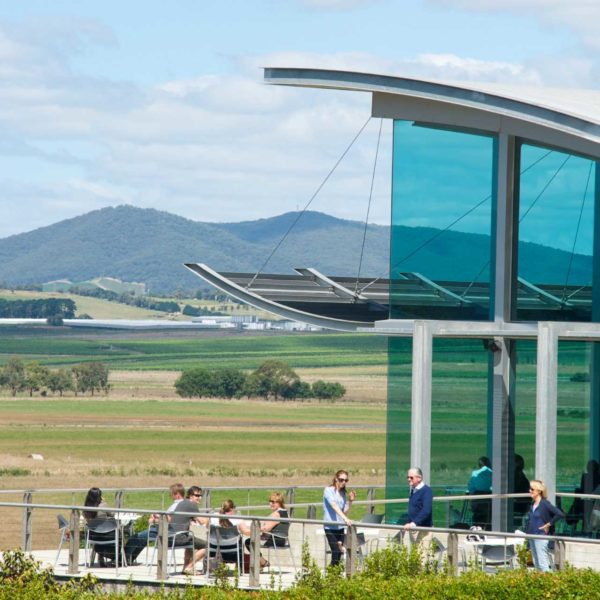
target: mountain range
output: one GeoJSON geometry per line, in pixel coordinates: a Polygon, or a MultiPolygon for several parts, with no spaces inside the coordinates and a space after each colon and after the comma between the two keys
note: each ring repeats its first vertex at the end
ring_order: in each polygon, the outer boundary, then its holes
{"type": "MultiPolygon", "coordinates": [[[[188,219],[163,211],[143,209],[125,205],[101,209],[36,230],[0,239],[0,281],[7,285],[38,284],[57,279],[84,280],[99,276],[117,277],[125,281],[145,282],[150,292],[165,293],[178,289],[193,290],[205,285],[182,265],[186,262],[203,262],[220,271],[291,273],[294,267],[313,267],[328,275],[355,276],[358,271],[365,227],[363,222],[340,219],[323,213],[309,211],[304,213],[291,212],[260,220],[232,223],[205,223],[188,219]]],[[[420,272],[433,280],[484,280],[489,277],[487,269],[490,243],[489,235],[437,230],[433,228],[394,226],[394,260],[401,261],[400,270],[420,272]]],[[[531,243],[521,243],[519,249],[521,266],[520,275],[534,283],[564,283],[571,253],[531,243]]],[[[360,271],[361,276],[388,276],[390,227],[378,225],[368,225],[360,271]]],[[[591,256],[574,254],[569,279],[570,284],[590,284],[591,256]]]]}

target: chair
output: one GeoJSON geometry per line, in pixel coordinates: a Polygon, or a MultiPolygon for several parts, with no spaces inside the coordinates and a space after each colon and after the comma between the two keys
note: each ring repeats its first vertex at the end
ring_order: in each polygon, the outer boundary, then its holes
{"type": "Polygon", "coordinates": [[[118,573],[119,561],[122,565],[126,565],[126,560],[118,523],[114,518],[98,517],[89,521],[85,527],[85,564],[88,568],[92,566],[96,553],[103,555],[97,551],[97,547],[104,547],[108,552],[108,558],[114,558],[116,572],[118,573]]]}
{"type": "Polygon", "coordinates": [[[243,562],[242,537],[237,528],[237,527],[210,526],[209,547],[208,558],[206,562],[206,576],[209,577],[211,558],[217,558],[220,556],[223,562],[227,563],[236,562],[238,573],[243,574],[243,562]],[[229,556],[230,552],[235,552],[236,558],[232,561],[229,556]]]}
{"type": "MultiPolygon", "coordinates": [[[[367,549],[367,554],[373,550],[373,545],[375,545],[375,549],[377,550],[379,546],[379,538],[374,539],[368,544],[366,539],[366,535],[374,531],[378,534],[380,530],[374,530],[370,528],[362,528],[364,529],[357,528],[357,535],[359,548],[358,549],[358,554],[360,558],[364,558],[365,553],[363,552],[363,548],[367,549]]],[[[367,513],[361,519],[360,523],[371,524],[381,524],[385,514],[367,513]]]]}
{"type": "Polygon", "coordinates": [[[514,561],[516,554],[514,545],[492,545],[482,544],[479,548],[479,554],[482,561],[482,568],[485,569],[488,564],[495,570],[500,567],[505,567],[514,568],[514,561]]]}
{"type": "Polygon", "coordinates": [[[186,529],[169,534],[169,542],[171,549],[171,564],[174,571],[177,571],[176,549],[191,550],[192,552],[192,573],[195,573],[195,545],[193,533],[186,529]]]}
{"type": "Polygon", "coordinates": [[[69,529],[69,522],[63,515],[59,514],[57,518],[59,530],[61,536],[55,561],[53,567],[55,569],[59,559],[63,544],[68,539],[70,534],[69,529]]]}
{"type": "Polygon", "coordinates": [[[287,522],[280,522],[272,530],[263,534],[263,536],[267,536],[267,540],[263,547],[267,549],[267,561],[270,562],[270,557],[271,551],[273,551],[277,567],[280,575],[282,572],[277,550],[279,548],[287,548],[289,552],[291,561],[295,572],[296,572],[296,565],[289,539],[289,530],[291,523],[287,522]]]}

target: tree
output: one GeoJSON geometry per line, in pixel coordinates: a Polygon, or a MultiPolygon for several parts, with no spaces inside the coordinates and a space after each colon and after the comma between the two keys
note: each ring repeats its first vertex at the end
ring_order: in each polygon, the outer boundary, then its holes
{"type": "Polygon", "coordinates": [[[41,365],[37,362],[31,362],[25,365],[24,376],[25,380],[24,384],[29,393],[30,398],[33,394],[33,392],[39,390],[47,385],[49,373],[49,369],[45,365],[41,365]]]}
{"type": "Polygon", "coordinates": [[[93,397],[95,391],[103,391],[107,393],[110,387],[108,380],[109,372],[106,366],[100,362],[91,362],[78,365],[71,368],[74,381],[74,386],[76,394],[80,392],[84,393],[89,391],[93,397]]]}
{"type": "Polygon", "coordinates": [[[238,369],[228,368],[218,370],[215,374],[216,378],[215,385],[218,392],[218,396],[230,399],[236,396],[241,395],[246,383],[247,375],[238,369]]]}
{"type": "Polygon", "coordinates": [[[335,382],[327,382],[319,380],[312,384],[312,393],[314,398],[331,400],[338,399],[344,396],[346,392],[345,388],[342,384],[335,382]]]}
{"type": "Polygon", "coordinates": [[[299,377],[289,365],[282,361],[270,360],[265,362],[249,376],[243,393],[248,396],[260,396],[266,399],[272,397],[276,400],[290,393],[290,388],[295,385],[300,381],[299,377]]]}
{"type": "Polygon", "coordinates": [[[54,393],[58,392],[62,398],[64,391],[71,390],[74,388],[73,375],[71,371],[66,369],[59,369],[49,373],[47,385],[50,390],[54,393]]]}
{"type": "Polygon", "coordinates": [[[184,371],[176,381],[175,386],[176,393],[182,397],[209,397],[213,396],[216,387],[214,373],[203,368],[195,368],[184,371]]]}
{"type": "Polygon", "coordinates": [[[3,370],[3,375],[4,385],[10,389],[12,396],[16,396],[17,393],[25,389],[25,369],[24,364],[20,359],[12,357],[3,370]]]}

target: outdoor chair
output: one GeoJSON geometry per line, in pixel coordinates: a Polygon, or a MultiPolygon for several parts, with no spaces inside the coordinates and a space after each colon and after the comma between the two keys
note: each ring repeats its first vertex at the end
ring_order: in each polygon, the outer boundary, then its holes
{"type": "Polygon", "coordinates": [[[126,561],[119,524],[114,518],[99,517],[88,522],[85,527],[85,563],[88,568],[93,565],[96,554],[114,560],[115,567],[117,574],[119,564],[126,565],[126,561]]]}
{"type": "Polygon", "coordinates": [[[481,560],[482,568],[484,571],[489,566],[493,571],[503,567],[514,568],[514,561],[516,554],[514,545],[491,545],[483,544],[478,549],[481,560]]]}
{"type": "Polygon", "coordinates": [[[237,527],[210,526],[209,543],[209,549],[207,559],[205,563],[205,573],[208,578],[211,564],[211,559],[216,559],[225,563],[236,563],[239,574],[243,574],[243,562],[242,537],[237,528],[237,527]],[[230,558],[232,552],[235,552],[235,559],[230,558]]]}
{"type": "Polygon", "coordinates": [[[283,549],[287,548],[295,573],[296,571],[296,565],[291,545],[289,539],[289,531],[291,523],[287,523],[281,522],[270,531],[262,534],[266,538],[266,542],[262,547],[267,549],[267,561],[270,562],[270,555],[272,551],[275,558],[276,565],[280,575],[282,572],[281,565],[279,559],[277,550],[283,548],[283,549]]]}
{"type": "MultiPolygon", "coordinates": [[[[379,537],[377,537],[367,542],[366,536],[375,532],[379,536],[379,530],[375,530],[371,528],[362,528],[364,529],[357,528],[358,546],[359,544],[358,554],[361,559],[367,554],[379,548],[379,537]]],[[[385,514],[367,513],[361,519],[360,523],[371,524],[381,524],[385,514]]]]}
{"type": "Polygon", "coordinates": [[[57,517],[58,524],[60,535],[60,540],[55,561],[53,567],[55,569],[59,559],[63,544],[69,537],[69,522],[63,515],[59,514],[57,517]]]}

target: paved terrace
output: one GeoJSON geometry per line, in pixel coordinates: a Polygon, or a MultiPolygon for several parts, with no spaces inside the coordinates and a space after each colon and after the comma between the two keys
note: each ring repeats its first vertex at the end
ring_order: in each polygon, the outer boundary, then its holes
{"type": "MultiPolygon", "coordinates": [[[[131,582],[139,588],[156,588],[162,586],[198,586],[215,585],[213,574],[202,572],[202,565],[197,565],[198,574],[191,576],[182,575],[183,549],[176,549],[174,565],[168,542],[167,512],[163,511],[122,508],[113,509],[119,519],[126,521],[138,515],[157,513],[161,515],[160,533],[156,543],[140,553],[136,565],[102,568],[95,564],[87,567],[81,527],[81,513],[85,507],[74,505],[34,504],[30,502],[0,502],[0,510],[20,511],[23,516],[23,548],[31,547],[33,514],[48,511],[69,515],[69,537],[58,547],[63,530],[55,530],[56,545],[32,551],[32,555],[45,567],[52,566],[58,579],[80,578],[90,573],[109,589],[117,589],[131,582]]],[[[259,568],[260,520],[266,518],[252,513],[265,508],[256,506],[239,507],[245,513],[241,517],[252,525],[249,572],[238,575],[238,587],[245,589],[284,589],[290,587],[301,573],[301,556],[303,545],[307,544],[312,557],[322,569],[330,562],[322,526],[327,522],[311,518],[272,519],[290,523],[289,547],[261,551],[271,564],[261,572],[259,568]]],[[[492,572],[498,569],[516,567],[518,548],[529,537],[521,533],[484,532],[485,538],[473,538],[473,531],[438,527],[426,529],[436,540],[438,549],[431,557],[440,565],[447,564],[455,574],[474,565],[492,572]]],[[[349,575],[358,571],[369,553],[396,543],[408,543],[397,524],[377,524],[356,521],[349,530],[346,540],[345,569],[349,575]]],[[[561,570],[567,563],[575,567],[600,570],[600,541],[597,530],[592,530],[589,537],[556,536],[555,567],[561,570]]],[[[407,499],[373,500],[356,502],[366,510],[365,515],[383,511],[386,504],[405,504],[407,499]]],[[[450,502],[464,504],[473,499],[468,496],[438,496],[433,500],[447,507],[446,514],[450,514],[450,502]]],[[[316,504],[289,504],[295,515],[305,513],[314,517],[316,504]]],[[[582,495],[584,499],[595,506],[600,505],[600,495],[582,495]]],[[[199,526],[194,532],[199,537],[208,537],[207,529],[199,526]]],[[[236,564],[228,564],[231,582],[235,581],[236,564]]],[[[478,500],[498,498],[498,495],[482,496],[478,500]]],[[[216,516],[208,508],[203,516],[216,516]]],[[[566,498],[575,498],[576,494],[560,494],[566,498]]]]}

